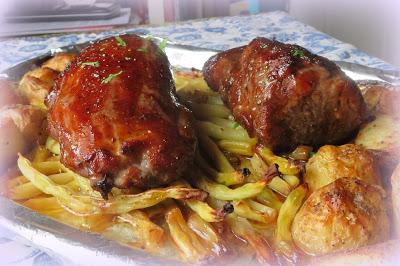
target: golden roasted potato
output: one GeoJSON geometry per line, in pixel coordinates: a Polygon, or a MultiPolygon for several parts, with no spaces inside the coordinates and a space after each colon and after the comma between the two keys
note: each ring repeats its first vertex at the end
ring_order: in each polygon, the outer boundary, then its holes
{"type": "Polygon", "coordinates": [[[22,96],[26,98],[31,104],[43,108],[45,108],[44,100],[53,86],[55,81],[59,73],[52,69],[45,67],[41,68],[37,68],[33,70],[26,73],[21,80],[19,84],[18,90],[22,96]]]}
{"type": "Polygon", "coordinates": [[[367,150],[358,145],[350,144],[339,146],[326,145],[320,148],[316,154],[310,159],[306,165],[306,172],[303,180],[308,183],[310,192],[312,192],[328,184],[341,177],[353,177],[358,178],[370,184],[380,184],[380,178],[379,171],[375,164],[373,157],[367,150]]]}
{"type": "Polygon", "coordinates": [[[337,253],[315,258],[311,264],[317,266],[360,266],[364,265],[383,266],[397,265],[400,260],[400,254],[398,253],[400,245],[400,240],[392,240],[374,245],[371,245],[357,249],[345,252],[337,253]]]}
{"type": "Polygon", "coordinates": [[[369,114],[374,120],[364,125],[355,140],[355,143],[361,145],[372,152],[379,162],[380,164],[380,168],[384,183],[389,178],[395,166],[400,162],[399,158],[400,154],[400,139],[399,135],[400,129],[400,88],[387,83],[366,81],[362,81],[358,84],[362,92],[369,114]]]}
{"type": "Polygon", "coordinates": [[[18,152],[19,153],[24,153],[28,151],[39,137],[45,117],[45,113],[41,109],[28,105],[16,105],[7,107],[0,110],[0,171],[5,170],[11,163],[16,162],[18,152]]]}
{"type": "Polygon", "coordinates": [[[397,237],[400,238],[400,164],[398,164],[396,168],[391,177],[392,195],[393,220],[394,222],[393,226],[396,232],[397,237]]]}
{"type": "Polygon", "coordinates": [[[365,125],[360,131],[356,138],[355,143],[362,146],[367,149],[374,150],[385,151],[389,151],[400,147],[400,139],[399,135],[400,131],[400,127],[399,120],[395,120],[393,117],[386,115],[378,115],[375,120],[365,125]]]}
{"type": "Polygon", "coordinates": [[[355,140],[355,143],[371,151],[378,160],[383,168],[387,168],[390,173],[400,160],[400,119],[396,119],[392,116],[386,115],[381,115],[376,116],[375,120],[363,126],[359,132],[355,140]]]}
{"type": "Polygon", "coordinates": [[[384,199],[385,191],[379,186],[375,185],[371,185],[357,178],[340,178],[331,183],[313,192],[303,205],[296,215],[292,224],[292,234],[295,244],[302,250],[308,254],[315,255],[323,255],[329,253],[349,250],[363,246],[374,244],[387,239],[389,232],[389,222],[385,206],[384,199]]]}
{"type": "Polygon", "coordinates": [[[390,115],[396,117],[400,117],[400,88],[397,88],[392,85],[386,83],[378,82],[359,82],[359,86],[362,92],[364,100],[365,100],[368,112],[370,115],[385,114],[390,115]]]}
{"type": "Polygon", "coordinates": [[[77,56],[71,53],[60,52],[62,53],[57,53],[55,56],[43,63],[42,67],[44,67],[49,68],[58,72],[63,72],[77,56]]]}

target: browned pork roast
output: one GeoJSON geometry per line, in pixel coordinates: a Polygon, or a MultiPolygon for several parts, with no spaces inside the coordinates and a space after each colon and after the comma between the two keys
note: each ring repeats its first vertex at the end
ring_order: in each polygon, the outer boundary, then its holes
{"type": "Polygon", "coordinates": [[[357,129],[363,121],[365,110],[365,105],[360,91],[354,81],[347,77],[334,63],[323,57],[313,54],[300,46],[287,44],[264,38],[256,38],[247,45],[219,53],[208,60],[205,64],[203,70],[206,81],[211,88],[221,93],[223,99],[232,110],[235,119],[249,131],[251,135],[257,136],[263,144],[277,151],[293,149],[299,145],[308,145],[316,147],[326,144],[337,144],[349,137],[353,131],[357,129]]]}
{"type": "Polygon", "coordinates": [[[84,49],[57,81],[53,91],[49,94],[48,101],[49,110],[48,119],[50,134],[60,142],[62,163],[78,173],[91,179],[93,187],[101,192],[105,199],[111,187],[128,188],[132,186],[147,188],[166,184],[178,178],[193,160],[196,142],[191,122],[192,116],[190,111],[179,103],[175,95],[175,88],[166,55],[151,41],[135,35],[124,35],[117,38],[112,37],[97,42],[84,49]]]}

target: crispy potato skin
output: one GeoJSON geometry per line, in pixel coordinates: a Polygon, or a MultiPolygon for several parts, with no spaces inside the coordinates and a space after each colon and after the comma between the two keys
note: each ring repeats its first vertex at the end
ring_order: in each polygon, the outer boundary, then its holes
{"type": "Polygon", "coordinates": [[[364,82],[360,81],[358,84],[362,92],[363,97],[366,103],[369,116],[374,119],[372,121],[363,125],[356,138],[355,143],[360,145],[371,151],[380,163],[380,167],[385,181],[389,178],[393,170],[400,161],[400,134],[400,88],[386,83],[366,81],[364,82]]]}
{"type": "Polygon", "coordinates": [[[42,68],[37,68],[33,70],[26,73],[21,80],[19,84],[18,90],[22,96],[28,100],[30,104],[41,107],[44,107],[44,100],[52,88],[57,77],[59,73],[56,71],[49,68],[44,67],[42,68]]]}
{"type": "Polygon", "coordinates": [[[36,68],[26,73],[21,80],[18,87],[18,91],[23,97],[27,99],[30,104],[43,108],[45,108],[44,100],[49,93],[52,89],[55,82],[60,73],[64,71],[71,63],[71,62],[75,60],[76,56],[70,53],[59,53],[50,59],[43,63],[43,64],[40,68],[36,68]]]}
{"type": "Polygon", "coordinates": [[[400,88],[391,85],[386,83],[374,82],[359,82],[358,85],[362,93],[365,102],[367,107],[367,111],[370,115],[385,114],[400,118],[399,117],[400,115],[400,88]]]}
{"type": "Polygon", "coordinates": [[[45,62],[42,66],[43,67],[49,68],[58,72],[63,72],[71,63],[76,57],[77,56],[71,53],[58,53],[53,57],[45,62]]]}
{"type": "Polygon", "coordinates": [[[398,164],[400,156],[400,119],[396,119],[394,116],[383,114],[378,114],[374,120],[369,123],[364,125],[359,132],[355,140],[355,143],[371,151],[380,163],[382,170],[390,175],[396,165],[398,164]]]}
{"type": "Polygon", "coordinates": [[[393,226],[395,230],[396,234],[396,235],[399,239],[400,235],[400,164],[398,164],[396,168],[391,177],[392,195],[393,218],[393,222],[394,222],[393,226]]]}
{"type": "Polygon", "coordinates": [[[372,154],[360,146],[352,144],[345,144],[347,145],[338,146],[326,145],[320,148],[316,154],[309,160],[306,166],[306,172],[304,180],[309,185],[310,193],[332,182],[341,177],[356,177],[370,184],[380,184],[380,175],[373,158],[372,154]]]}
{"type": "Polygon", "coordinates": [[[308,254],[315,255],[323,255],[333,252],[344,251],[367,245],[374,244],[387,239],[389,231],[389,222],[383,197],[385,193],[383,189],[376,185],[371,185],[361,180],[354,178],[339,178],[332,183],[321,188],[311,194],[295,217],[292,226],[292,234],[295,244],[302,250],[308,254]]]}

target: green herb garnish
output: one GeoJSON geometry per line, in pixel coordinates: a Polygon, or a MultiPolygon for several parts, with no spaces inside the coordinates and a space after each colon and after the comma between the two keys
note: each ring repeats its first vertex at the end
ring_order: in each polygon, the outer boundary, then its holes
{"type": "Polygon", "coordinates": [[[309,158],[313,157],[315,154],[315,152],[311,152],[313,151],[309,152],[309,158]]]}
{"type": "Polygon", "coordinates": [[[119,36],[115,36],[116,41],[117,39],[118,45],[118,46],[122,46],[125,47],[126,45],[125,41],[119,36]]]}
{"type": "Polygon", "coordinates": [[[166,39],[164,39],[160,42],[159,47],[161,50],[161,51],[165,52],[165,49],[167,45],[168,40],[166,39]]]}
{"type": "Polygon", "coordinates": [[[104,84],[108,84],[110,82],[116,77],[122,73],[124,72],[122,70],[117,73],[113,74],[109,74],[109,76],[107,78],[103,79],[101,83],[104,84]]]}
{"type": "Polygon", "coordinates": [[[79,65],[82,67],[87,66],[99,67],[100,65],[100,63],[96,61],[97,62],[83,62],[79,65]]]}
{"type": "Polygon", "coordinates": [[[293,56],[298,57],[303,57],[304,55],[304,51],[297,49],[295,49],[292,53],[293,56]]]}
{"type": "Polygon", "coordinates": [[[147,49],[142,47],[143,48],[138,48],[137,51],[142,52],[147,52],[147,49]]]}

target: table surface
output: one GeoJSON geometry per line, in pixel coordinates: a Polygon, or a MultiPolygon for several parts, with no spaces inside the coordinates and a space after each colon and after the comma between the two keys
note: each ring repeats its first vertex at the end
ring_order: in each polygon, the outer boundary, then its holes
{"type": "MultiPolygon", "coordinates": [[[[298,44],[313,52],[333,60],[338,60],[361,64],[376,68],[388,70],[395,70],[393,66],[358,49],[352,45],[342,42],[294,19],[284,12],[271,12],[262,14],[247,16],[216,18],[206,20],[192,21],[158,27],[140,27],[128,29],[94,33],[86,33],[46,36],[36,36],[16,38],[0,41],[0,71],[33,57],[45,53],[51,49],[63,46],[95,40],[99,38],[122,33],[129,33],[148,34],[165,38],[171,41],[205,48],[223,50],[246,44],[252,39],[258,36],[273,38],[279,41],[298,44]]],[[[0,254],[2,265],[55,265],[71,265],[62,256],[45,252],[14,234],[0,227],[0,254]]]]}

